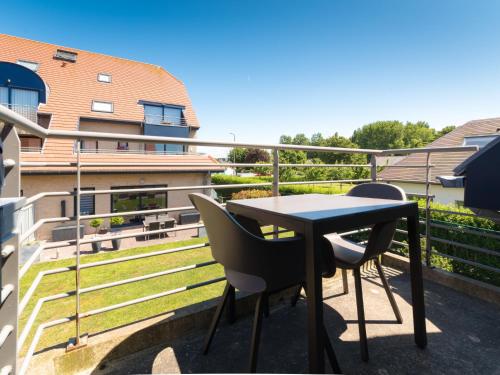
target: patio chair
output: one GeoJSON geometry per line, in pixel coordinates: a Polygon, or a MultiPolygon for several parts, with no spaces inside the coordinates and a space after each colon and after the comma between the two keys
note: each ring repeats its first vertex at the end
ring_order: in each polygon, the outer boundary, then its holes
{"type": "MultiPolygon", "coordinates": [[[[148,223],[147,230],[150,231],[160,230],[160,222],[158,221],[152,221],[148,223]]],[[[147,234],[146,237],[147,240],[149,240],[151,235],[149,234],[147,234]]],[[[161,232],[159,235],[159,238],[161,238],[161,232]]]]}
{"type": "MultiPolygon", "coordinates": [[[[271,293],[277,292],[301,283],[305,277],[304,260],[305,255],[303,239],[298,237],[272,240],[267,240],[246,229],[220,205],[212,199],[202,194],[193,193],[188,195],[193,204],[200,213],[206,228],[210,243],[212,254],[215,260],[223,266],[227,281],[221,300],[217,307],[205,341],[203,353],[207,354],[221,316],[231,291],[237,288],[241,291],[258,294],[253,324],[249,365],[249,372],[256,372],[258,350],[263,312],[266,298],[271,293]]],[[[340,372],[336,358],[325,329],[323,328],[326,353],[335,372],[340,372]]]]}
{"type": "MultiPolygon", "coordinates": [[[[335,265],[342,270],[344,293],[348,293],[347,278],[347,269],[353,270],[355,282],[355,286],[358,321],[361,351],[361,356],[364,361],[368,361],[368,351],[360,270],[363,265],[369,261],[373,261],[375,265],[392,308],[398,323],[402,323],[402,317],[398,307],[380,263],[379,256],[389,249],[396,230],[397,221],[377,223],[372,227],[366,247],[343,238],[336,233],[329,234],[324,236],[330,246],[330,251],[323,254],[326,262],[335,265]]],[[[379,183],[366,183],[355,186],[346,194],[349,196],[398,200],[406,200],[406,195],[402,189],[394,185],[379,183]]]]}

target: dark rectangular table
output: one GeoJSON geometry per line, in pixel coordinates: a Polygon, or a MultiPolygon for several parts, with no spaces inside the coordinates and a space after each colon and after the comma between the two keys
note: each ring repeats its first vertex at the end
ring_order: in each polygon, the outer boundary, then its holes
{"type": "Polygon", "coordinates": [[[419,217],[417,203],[413,202],[343,196],[336,196],[317,194],[300,195],[228,201],[226,207],[229,212],[258,220],[262,224],[273,224],[292,230],[305,237],[306,245],[306,270],[308,321],[308,347],[309,369],[310,373],[324,373],[324,350],[322,338],[323,310],[322,285],[320,243],[324,234],[352,230],[381,222],[394,220],[400,218],[407,218],[408,229],[411,285],[415,343],[423,349],[427,343],[420,243],[419,234],[419,217]]]}

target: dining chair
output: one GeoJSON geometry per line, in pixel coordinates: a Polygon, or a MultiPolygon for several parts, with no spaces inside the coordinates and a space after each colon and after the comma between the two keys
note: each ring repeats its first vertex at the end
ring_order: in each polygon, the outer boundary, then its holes
{"type": "MultiPolygon", "coordinates": [[[[148,225],[148,231],[153,231],[162,229],[160,227],[160,222],[158,221],[150,221],[148,225]]],[[[150,235],[148,233],[147,237],[148,241],[150,239],[150,235]]],[[[161,232],[158,237],[159,238],[161,238],[161,232]]]]}
{"type": "MultiPolygon", "coordinates": [[[[305,258],[304,240],[300,237],[286,238],[267,240],[257,234],[251,233],[261,231],[254,226],[252,232],[239,223],[228,211],[214,200],[200,193],[190,193],[189,198],[200,214],[205,226],[209,240],[212,254],[215,260],[223,266],[227,282],[221,299],[217,307],[204,344],[203,354],[207,354],[229,295],[235,288],[245,292],[258,294],[254,316],[248,372],[256,372],[257,359],[264,305],[268,295],[299,284],[304,280],[305,274],[304,262],[305,258]]],[[[331,365],[335,372],[341,372],[324,326],[323,331],[325,350],[331,365]]]]}
{"type": "MultiPolygon", "coordinates": [[[[387,221],[378,223],[372,226],[366,246],[348,240],[335,233],[329,234],[324,236],[330,246],[330,259],[332,258],[338,268],[342,270],[344,293],[348,293],[347,278],[346,279],[348,269],[352,270],[354,275],[358,322],[361,352],[361,356],[364,361],[368,361],[368,349],[362,290],[360,269],[367,261],[373,261],[377,270],[397,321],[400,325],[403,321],[402,317],[379,260],[379,256],[389,249],[394,236],[397,224],[397,221],[387,221]]],[[[345,195],[356,197],[374,198],[396,200],[406,200],[405,192],[400,188],[394,185],[382,183],[366,183],[355,186],[345,195]]]]}

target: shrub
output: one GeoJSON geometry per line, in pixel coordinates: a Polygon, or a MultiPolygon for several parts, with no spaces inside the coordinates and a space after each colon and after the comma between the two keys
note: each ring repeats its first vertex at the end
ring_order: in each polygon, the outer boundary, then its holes
{"type": "Polygon", "coordinates": [[[121,216],[111,217],[110,222],[111,226],[119,226],[124,224],[124,218],[121,216]]]}
{"type": "Polygon", "coordinates": [[[241,199],[260,198],[268,197],[272,196],[272,192],[268,190],[267,190],[248,189],[250,190],[243,190],[232,194],[231,199],[241,199]]]}
{"type": "Polygon", "coordinates": [[[102,225],[104,221],[102,218],[95,218],[97,219],[92,219],[89,224],[91,224],[89,225],[95,229],[95,231],[96,235],[99,229],[102,225]]]}

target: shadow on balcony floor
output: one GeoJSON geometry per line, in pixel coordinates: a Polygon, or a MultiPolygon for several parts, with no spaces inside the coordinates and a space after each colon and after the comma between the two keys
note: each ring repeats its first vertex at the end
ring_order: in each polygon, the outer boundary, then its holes
{"type": "MultiPolygon", "coordinates": [[[[369,343],[370,361],[364,364],[360,358],[357,322],[354,294],[354,286],[351,279],[349,295],[335,295],[341,291],[341,281],[325,282],[325,322],[344,373],[359,374],[500,374],[500,312],[497,306],[475,299],[434,283],[426,282],[426,291],[428,346],[425,350],[418,349],[413,342],[409,276],[389,268],[390,283],[397,294],[396,299],[404,318],[402,325],[396,323],[390,305],[375,273],[366,270],[363,286],[369,343]]],[[[112,362],[103,361],[91,374],[160,373],[221,373],[246,372],[250,338],[251,317],[239,319],[231,326],[223,322],[215,337],[209,354],[205,357],[200,351],[204,336],[203,332],[184,337],[169,344],[155,347],[112,362]]],[[[259,357],[258,371],[269,373],[305,373],[307,369],[306,306],[303,299],[294,309],[282,303],[271,310],[271,316],[264,320],[259,357]]],[[[126,340],[120,345],[128,345],[126,340]]]]}

